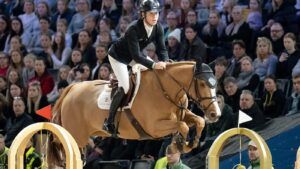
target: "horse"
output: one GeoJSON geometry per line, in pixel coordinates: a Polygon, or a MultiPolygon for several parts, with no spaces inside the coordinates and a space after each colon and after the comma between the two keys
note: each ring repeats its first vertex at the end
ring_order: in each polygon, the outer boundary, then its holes
{"type": "MultiPolygon", "coordinates": [[[[202,70],[196,70],[196,62],[175,62],[173,63],[168,63],[165,70],[147,70],[142,72],[139,89],[132,104],[131,110],[132,114],[143,129],[151,138],[156,139],[178,133],[182,138],[181,152],[186,153],[197,147],[203,129],[205,125],[205,121],[214,122],[220,117],[221,112],[216,101],[216,92],[215,94],[216,81],[212,72],[208,65],[202,63],[202,70]],[[204,111],[205,119],[196,115],[188,109],[188,100],[195,102],[198,107],[204,111]],[[187,138],[190,126],[196,126],[196,133],[193,139],[189,142],[187,138]]],[[[109,137],[112,135],[102,129],[104,121],[108,116],[108,110],[102,110],[97,107],[97,98],[103,90],[107,81],[96,80],[94,81],[85,81],[69,85],[64,91],[55,104],[53,110],[53,117],[51,121],[64,127],[75,139],[79,147],[83,147],[87,145],[90,136],[96,136],[109,137]]],[[[143,139],[125,114],[125,112],[118,112],[117,118],[118,126],[118,137],[125,139],[135,139],[139,140],[143,139]]]]}

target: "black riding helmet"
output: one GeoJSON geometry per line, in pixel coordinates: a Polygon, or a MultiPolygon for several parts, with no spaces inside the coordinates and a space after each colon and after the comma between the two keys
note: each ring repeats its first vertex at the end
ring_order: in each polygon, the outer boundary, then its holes
{"type": "Polygon", "coordinates": [[[161,10],[159,2],[156,0],[141,0],[140,7],[140,12],[146,12],[150,11],[155,12],[159,12],[161,10]]]}

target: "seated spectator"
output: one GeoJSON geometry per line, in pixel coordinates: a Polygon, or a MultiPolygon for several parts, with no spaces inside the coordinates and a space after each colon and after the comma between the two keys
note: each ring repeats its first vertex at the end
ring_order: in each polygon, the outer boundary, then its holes
{"type": "Polygon", "coordinates": [[[34,31],[39,30],[39,21],[37,15],[35,13],[34,3],[33,0],[25,0],[24,3],[24,8],[23,8],[25,13],[20,15],[19,16],[23,24],[24,29],[24,33],[27,34],[32,35],[34,31]]]}
{"type": "Polygon", "coordinates": [[[228,64],[227,70],[226,71],[229,76],[233,76],[233,77],[237,78],[240,72],[241,72],[241,68],[240,61],[244,56],[247,56],[246,52],[246,48],[245,43],[241,40],[234,40],[232,43],[233,57],[229,59],[228,64]]]}
{"type": "Polygon", "coordinates": [[[227,59],[226,61],[225,57],[220,57],[215,60],[215,64],[214,68],[215,74],[214,74],[216,78],[218,83],[217,84],[217,88],[216,93],[220,94],[225,95],[224,83],[224,79],[228,76],[226,72],[227,66],[227,59]]]}
{"type": "Polygon", "coordinates": [[[14,50],[20,51],[22,55],[23,56],[27,54],[27,50],[25,46],[23,45],[21,37],[17,35],[16,35],[12,37],[11,38],[9,42],[9,44],[7,44],[8,46],[7,45],[5,50],[4,48],[4,52],[8,53],[12,54],[10,53],[14,50]]]}
{"type": "Polygon", "coordinates": [[[279,59],[277,71],[276,76],[279,78],[287,79],[291,79],[292,71],[295,66],[297,63],[300,57],[300,52],[296,47],[297,42],[296,41],[296,36],[292,33],[288,33],[284,35],[284,40],[283,38],[284,43],[285,51],[283,51],[279,57],[279,59]]]}
{"type": "Polygon", "coordinates": [[[270,28],[270,38],[274,52],[274,53],[276,56],[280,56],[281,53],[284,49],[283,41],[283,37],[285,33],[285,32],[281,24],[276,22],[275,23],[274,22],[270,28]]]}
{"type": "Polygon", "coordinates": [[[249,9],[250,9],[247,19],[247,23],[248,23],[250,28],[254,31],[258,31],[257,32],[261,29],[263,25],[262,20],[262,15],[260,7],[260,1],[258,0],[250,0],[249,3],[249,9]]]}
{"type": "Polygon", "coordinates": [[[257,58],[254,60],[253,65],[255,72],[255,73],[259,75],[261,81],[263,81],[267,75],[275,75],[276,71],[276,68],[278,60],[276,56],[273,53],[273,49],[272,44],[268,38],[264,37],[260,37],[257,41],[257,46],[256,50],[257,58]]]}
{"type": "Polygon", "coordinates": [[[169,58],[170,59],[174,61],[178,61],[180,57],[181,43],[181,30],[178,28],[176,28],[176,29],[169,33],[167,41],[168,42],[167,45],[168,52],[169,58]]]}
{"type": "Polygon", "coordinates": [[[1,133],[0,135],[0,167],[1,169],[5,169],[8,168],[8,154],[9,148],[5,146],[5,138],[1,133]]]}
{"type": "Polygon", "coordinates": [[[13,69],[17,71],[20,76],[22,75],[23,67],[24,69],[23,55],[21,51],[19,50],[13,50],[10,52],[11,58],[10,68],[8,69],[13,69]]]}
{"type": "Polygon", "coordinates": [[[27,98],[27,105],[28,113],[32,118],[34,122],[43,122],[48,121],[47,119],[37,114],[36,115],[36,111],[49,105],[46,96],[42,95],[41,86],[39,81],[33,81],[29,83],[27,98]]]}
{"type": "Polygon", "coordinates": [[[0,30],[0,51],[3,51],[5,47],[5,43],[7,40],[9,32],[10,23],[10,19],[4,15],[0,15],[0,21],[1,25],[0,30]]]}
{"type": "Polygon", "coordinates": [[[272,8],[269,12],[267,16],[267,23],[272,23],[277,22],[284,26],[285,33],[286,32],[290,32],[297,33],[298,29],[297,27],[296,16],[296,11],[295,7],[290,4],[287,0],[275,0],[277,1],[272,1],[272,8]]]}
{"type": "Polygon", "coordinates": [[[194,9],[190,9],[187,13],[187,16],[185,25],[190,24],[188,25],[192,25],[196,28],[197,32],[197,34],[200,38],[202,27],[204,26],[200,26],[206,24],[208,17],[208,16],[209,12],[208,14],[207,10],[205,15],[207,16],[204,16],[205,20],[204,22],[199,22],[197,21],[201,18],[198,18],[199,14],[199,13],[198,11],[198,16],[195,10],[194,9]]]}
{"type": "Polygon", "coordinates": [[[109,18],[112,22],[111,27],[112,25],[112,28],[116,26],[118,22],[121,15],[121,10],[117,5],[115,0],[102,0],[102,4],[101,9],[99,12],[100,12],[100,18],[109,18]]]}
{"type": "Polygon", "coordinates": [[[5,132],[5,127],[7,120],[8,116],[7,112],[8,114],[7,110],[9,109],[7,109],[8,103],[6,100],[5,96],[1,94],[0,95],[0,134],[4,134],[5,132]]]}
{"type": "Polygon", "coordinates": [[[22,85],[20,84],[14,83],[16,84],[10,84],[8,87],[6,98],[6,99],[8,102],[8,118],[10,117],[14,118],[15,117],[14,113],[15,114],[13,110],[13,101],[15,97],[24,97],[24,89],[22,85]]]}
{"type": "Polygon", "coordinates": [[[182,163],[181,159],[180,158],[181,154],[179,150],[172,144],[168,146],[165,153],[165,157],[162,158],[157,161],[154,169],[179,169],[177,168],[184,169],[189,169],[191,168],[182,163]]]}
{"type": "Polygon", "coordinates": [[[135,20],[138,19],[138,13],[136,12],[137,8],[136,9],[135,1],[131,0],[123,0],[122,3],[122,13],[121,17],[127,17],[131,20],[135,20]]]}
{"type": "Polygon", "coordinates": [[[275,76],[271,75],[269,76],[267,76],[264,81],[264,86],[265,90],[261,100],[261,105],[264,115],[268,118],[275,118],[281,115],[282,115],[284,105],[286,100],[283,92],[281,89],[277,89],[275,76]]]}
{"type": "Polygon", "coordinates": [[[254,92],[257,88],[260,80],[258,75],[255,72],[252,64],[252,60],[249,56],[245,56],[240,60],[241,64],[241,72],[238,76],[236,80],[237,80],[237,84],[239,89],[243,90],[246,89],[251,91],[254,92]]]}
{"type": "Polygon", "coordinates": [[[156,48],[154,44],[155,43],[151,43],[149,44],[144,48],[143,53],[143,54],[151,59],[155,62],[158,62],[159,61],[158,57],[156,53],[156,48]]]}
{"type": "Polygon", "coordinates": [[[206,137],[213,137],[218,136],[218,135],[234,126],[235,126],[235,122],[237,122],[237,118],[234,117],[233,112],[231,107],[224,102],[224,97],[221,95],[217,95],[217,98],[218,104],[222,113],[221,116],[218,121],[214,123],[210,123],[206,125],[207,129],[206,133],[206,137]]]}
{"type": "MultiPolygon", "coordinates": [[[[166,22],[166,24],[164,30],[164,41],[168,42],[167,41],[168,35],[172,32],[177,28],[179,24],[179,20],[178,16],[176,12],[172,10],[171,10],[166,14],[165,21],[163,21],[160,23],[166,22]]],[[[163,18],[162,16],[160,19],[163,18]]],[[[171,3],[173,3],[172,1],[171,3]]]]}
{"type": "Polygon", "coordinates": [[[112,24],[113,24],[111,20],[107,18],[102,18],[99,22],[98,26],[100,27],[98,27],[99,31],[99,35],[95,37],[97,37],[97,41],[98,43],[101,39],[98,38],[102,38],[100,36],[100,33],[106,31],[104,32],[108,32],[108,34],[109,34],[111,38],[111,42],[113,42],[117,40],[117,35],[115,31],[115,29],[114,29],[112,24]]]}
{"type": "Polygon", "coordinates": [[[230,44],[233,40],[238,39],[242,40],[246,43],[247,43],[246,47],[248,52],[249,52],[250,41],[251,39],[252,31],[247,23],[244,21],[242,13],[242,7],[240,6],[234,6],[232,10],[231,15],[233,19],[232,23],[230,23],[225,29],[224,40],[228,45],[226,46],[230,46],[230,44]]]}
{"type": "Polygon", "coordinates": [[[110,80],[110,76],[112,72],[112,68],[111,68],[110,64],[107,63],[103,63],[100,67],[98,73],[98,78],[96,79],[105,80],[109,81],[110,80]]]}
{"type": "Polygon", "coordinates": [[[233,113],[236,114],[238,113],[239,107],[239,100],[241,92],[238,88],[236,79],[233,77],[226,77],[224,80],[224,88],[226,93],[225,96],[225,103],[229,105],[233,110],[233,113]]]}
{"type": "Polygon", "coordinates": [[[129,16],[121,16],[117,26],[116,29],[116,33],[118,38],[123,37],[125,34],[127,27],[131,22],[132,21],[129,16]]]}
{"type": "Polygon", "coordinates": [[[5,77],[7,73],[9,66],[9,59],[7,55],[8,54],[3,53],[5,52],[0,52],[0,76],[4,76],[5,77]]]}
{"type": "Polygon", "coordinates": [[[108,50],[106,46],[101,44],[95,47],[96,51],[97,62],[95,67],[92,69],[91,78],[93,80],[97,79],[97,74],[98,76],[97,72],[99,72],[99,70],[102,64],[107,63],[109,63],[107,55],[107,50],[108,50]]]}
{"type": "Polygon", "coordinates": [[[65,37],[65,42],[66,47],[72,47],[72,38],[71,34],[67,32],[68,23],[67,22],[65,19],[59,19],[56,24],[56,28],[57,32],[61,32],[64,33],[65,37]]]}
{"type": "Polygon", "coordinates": [[[201,36],[204,42],[207,46],[209,50],[208,57],[211,62],[213,59],[222,55],[225,55],[223,54],[224,52],[222,46],[223,45],[222,42],[221,37],[222,39],[225,27],[225,24],[221,21],[219,13],[216,11],[210,11],[208,22],[203,28],[201,34],[201,36]]]}
{"type": "Polygon", "coordinates": [[[56,29],[56,25],[55,25],[59,19],[65,19],[68,25],[68,23],[70,23],[72,18],[74,14],[74,11],[69,8],[68,9],[68,5],[69,1],[65,0],[58,0],[57,3],[57,12],[53,15],[51,20],[52,25],[51,26],[52,30],[54,30],[59,31],[56,29]]]}
{"type": "Polygon", "coordinates": [[[72,35],[72,34],[80,32],[80,30],[84,27],[84,23],[83,21],[87,16],[92,15],[92,12],[88,9],[90,9],[90,1],[88,0],[76,0],[76,7],[77,13],[74,14],[69,24],[68,31],[68,33],[72,35]]]}
{"type": "Polygon", "coordinates": [[[48,53],[50,54],[52,60],[53,66],[54,69],[58,69],[62,66],[66,64],[70,57],[72,51],[70,47],[66,46],[66,42],[65,41],[66,39],[64,33],[60,32],[56,32],[53,37],[54,39],[52,43],[52,47],[50,48],[49,46],[48,51],[49,49],[48,53]]]}
{"type": "Polygon", "coordinates": [[[188,60],[199,61],[205,63],[206,63],[206,49],[205,45],[201,39],[197,36],[197,31],[196,27],[193,26],[195,25],[186,25],[185,28],[185,37],[181,44],[182,47],[181,50],[179,57],[180,57],[180,60],[188,60]]]}
{"type": "Polygon", "coordinates": [[[23,60],[24,64],[24,67],[22,73],[22,74],[23,85],[26,89],[29,82],[29,80],[35,76],[35,63],[34,65],[36,57],[36,56],[32,54],[29,54],[25,56],[23,60]]]}
{"type": "Polygon", "coordinates": [[[2,76],[0,76],[0,93],[4,95],[5,97],[7,93],[7,89],[8,85],[7,87],[7,81],[6,77],[2,76]]]}
{"type": "Polygon", "coordinates": [[[251,91],[247,90],[243,90],[240,96],[240,107],[241,111],[242,111],[252,118],[252,120],[245,123],[241,124],[241,127],[250,128],[248,129],[253,129],[263,124],[264,124],[265,118],[259,107],[254,100],[254,98],[251,91]]]}
{"type": "Polygon", "coordinates": [[[10,69],[7,75],[7,78],[8,86],[12,84],[21,84],[22,82],[21,76],[16,69],[10,69]]]}
{"type": "Polygon", "coordinates": [[[22,97],[15,97],[13,101],[13,110],[15,114],[15,118],[12,118],[8,119],[8,121],[6,125],[6,129],[5,144],[8,148],[11,145],[14,139],[21,130],[22,130],[29,125],[33,123],[33,121],[31,117],[25,112],[25,103],[22,97]]]}
{"type": "Polygon", "coordinates": [[[286,99],[286,103],[284,107],[283,113],[287,115],[290,115],[295,114],[300,112],[300,74],[294,74],[292,79],[293,83],[293,90],[294,90],[290,97],[288,97],[287,101],[286,99]]]}
{"type": "Polygon", "coordinates": [[[46,96],[49,93],[53,90],[54,86],[54,80],[52,76],[49,73],[46,68],[46,61],[42,58],[36,58],[35,63],[35,76],[28,81],[30,82],[35,81],[39,81],[41,86],[42,91],[42,95],[46,96]]]}

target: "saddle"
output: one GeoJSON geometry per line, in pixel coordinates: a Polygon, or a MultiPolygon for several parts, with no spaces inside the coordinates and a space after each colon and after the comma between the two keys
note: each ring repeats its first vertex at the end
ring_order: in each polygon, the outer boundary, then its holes
{"type": "MultiPolygon", "coordinates": [[[[124,107],[128,105],[132,100],[134,95],[134,93],[136,86],[136,75],[131,72],[130,74],[129,83],[129,90],[125,96],[124,97],[120,106],[120,107],[124,107]]],[[[109,86],[111,89],[111,94],[110,98],[112,99],[115,93],[118,88],[118,80],[114,78],[113,77],[110,81],[109,86]]]]}

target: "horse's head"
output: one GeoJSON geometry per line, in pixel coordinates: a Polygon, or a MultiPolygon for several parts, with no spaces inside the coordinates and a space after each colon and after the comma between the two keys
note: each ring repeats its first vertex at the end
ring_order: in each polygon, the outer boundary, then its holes
{"type": "Polygon", "coordinates": [[[205,64],[197,65],[194,68],[194,73],[193,77],[194,81],[194,86],[195,94],[193,98],[192,99],[205,114],[205,117],[208,122],[216,122],[221,115],[221,112],[217,103],[216,96],[216,90],[217,82],[212,70],[208,65],[205,64]]]}

